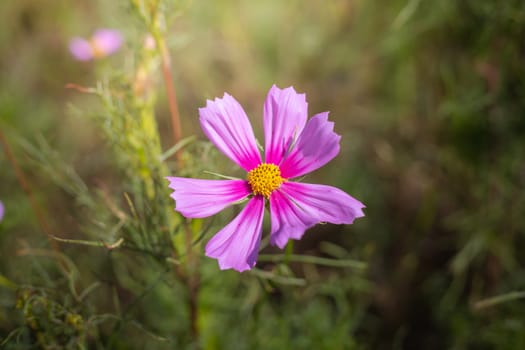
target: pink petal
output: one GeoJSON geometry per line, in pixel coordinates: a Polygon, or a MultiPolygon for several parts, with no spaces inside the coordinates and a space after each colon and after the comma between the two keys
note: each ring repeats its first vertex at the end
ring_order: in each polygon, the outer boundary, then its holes
{"type": "Polygon", "coordinates": [[[364,216],[362,209],[365,207],[362,203],[337,188],[329,186],[313,184],[306,184],[294,182],[286,182],[281,185],[278,191],[273,192],[270,198],[270,205],[272,225],[271,238],[271,243],[283,248],[289,239],[300,239],[306,229],[320,222],[328,222],[336,224],[349,224],[353,223],[354,219],[364,216]]]}
{"type": "Polygon", "coordinates": [[[265,145],[265,162],[279,165],[284,155],[296,136],[300,134],[304,127],[307,117],[307,104],[305,98],[305,94],[299,94],[291,87],[284,89],[280,89],[273,85],[267,96],[264,107],[264,123],[265,145]]]}
{"type": "Polygon", "coordinates": [[[282,250],[287,243],[289,239],[300,239],[304,233],[306,229],[318,223],[319,220],[305,211],[296,204],[286,195],[279,191],[274,191],[269,198],[270,204],[271,226],[270,240],[270,244],[279,246],[282,250]]]}
{"type": "Polygon", "coordinates": [[[93,59],[93,53],[92,48],[90,44],[87,40],[80,38],[76,37],[71,40],[69,46],[70,51],[74,58],[81,61],[87,61],[93,59]]]}
{"type": "Polygon", "coordinates": [[[166,177],[170,182],[169,187],[175,191],[170,195],[176,202],[176,210],[186,217],[191,218],[200,218],[210,216],[220,211],[233,203],[243,199],[251,193],[251,189],[247,182],[243,180],[214,180],[194,179],[175,177],[166,177]]]}
{"type": "Polygon", "coordinates": [[[100,56],[106,56],[112,54],[117,51],[120,47],[122,43],[123,39],[121,34],[119,31],[110,29],[101,29],[96,31],[92,38],[92,42],[98,52],[100,56]]]}
{"type": "Polygon", "coordinates": [[[213,101],[208,100],[206,107],[199,109],[201,126],[204,132],[213,144],[227,156],[244,169],[248,171],[258,166],[261,162],[259,151],[258,151],[253,131],[249,121],[244,111],[239,103],[231,96],[225,93],[222,99],[217,98],[213,101]]]}
{"type": "Polygon", "coordinates": [[[280,166],[281,173],[284,178],[292,178],[301,176],[319,168],[327,163],[335,157],[339,152],[339,146],[340,136],[336,134],[333,130],[334,123],[328,121],[328,112],[324,112],[316,115],[310,119],[299,137],[295,146],[280,166]]]}
{"type": "Polygon", "coordinates": [[[262,233],[262,226],[264,211],[264,198],[261,196],[255,196],[250,200],[245,208],[226,226],[213,237],[207,244],[205,250],[208,257],[218,259],[219,266],[222,270],[231,268],[240,272],[251,269],[255,264],[257,259],[262,233]]]}
{"type": "Polygon", "coordinates": [[[4,213],[5,211],[3,203],[0,200],[0,220],[1,222],[4,216],[4,213]]]}

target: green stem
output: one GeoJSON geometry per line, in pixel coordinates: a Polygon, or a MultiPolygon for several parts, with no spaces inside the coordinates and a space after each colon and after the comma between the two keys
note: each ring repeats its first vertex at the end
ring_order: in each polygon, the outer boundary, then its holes
{"type": "Polygon", "coordinates": [[[289,262],[298,262],[307,263],[325,266],[338,267],[348,267],[362,270],[367,268],[367,264],[363,262],[349,259],[339,260],[331,259],[314,256],[302,255],[287,254],[283,255],[279,255],[261,254],[258,259],[259,261],[278,262],[288,261],[289,262]]]}
{"type": "Polygon", "coordinates": [[[479,310],[488,307],[514,300],[525,298],[525,291],[515,291],[513,292],[512,292],[496,296],[479,301],[474,304],[474,308],[479,310]]]}
{"type": "Polygon", "coordinates": [[[99,247],[104,247],[110,250],[120,247],[124,240],[123,238],[118,239],[115,243],[110,243],[95,241],[84,240],[66,239],[57,237],[53,235],[49,236],[55,240],[61,242],[75,244],[92,246],[99,247]]]}

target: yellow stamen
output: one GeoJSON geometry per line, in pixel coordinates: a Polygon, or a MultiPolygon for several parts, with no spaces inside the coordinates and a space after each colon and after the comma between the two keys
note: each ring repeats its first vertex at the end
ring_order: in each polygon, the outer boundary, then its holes
{"type": "Polygon", "coordinates": [[[89,43],[90,44],[94,59],[95,58],[101,58],[106,56],[107,54],[105,51],[95,39],[91,39],[89,43]]]}
{"type": "Polygon", "coordinates": [[[253,194],[258,195],[262,195],[267,198],[269,198],[270,194],[280,186],[286,179],[282,178],[280,170],[278,166],[274,164],[268,163],[263,163],[248,172],[247,179],[248,182],[251,187],[253,194]]]}

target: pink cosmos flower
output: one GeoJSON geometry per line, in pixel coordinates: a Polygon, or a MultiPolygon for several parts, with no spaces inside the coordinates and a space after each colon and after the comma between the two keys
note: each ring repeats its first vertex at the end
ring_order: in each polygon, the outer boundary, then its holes
{"type": "Polygon", "coordinates": [[[114,53],[119,49],[122,43],[122,36],[119,31],[110,29],[101,29],[96,31],[92,37],[88,40],[82,38],[76,37],[71,40],[69,47],[71,53],[77,60],[84,61],[105,57],[114,53]]]}
{"type": "Polygon", "coordinates": [[[355,218],[364,216],[362,203],[335,187],[291,181],[326,164],[338,154],[340,137],[333,130],[334,123],[328,121],[328,112],[319,113],[307,121],[307,104],[304,94],[298,94],[292,87],[280,89],[274,85],[269,91],[264,107],[264,125],[265,143],[264,162],[260,155],[251,125],[241,105],[231,96],[225,93],[222,99],[208,100],[206,107],[199,109],[201,126],[205,134],[217,148],[247,172],[247,179],[229,180],[211,180],[168,177],[170,188],[174,190],[171,196],[176,202],[176,210],[187,218],[201,218],[213,215],[230,205],[248,198],[248,203],[242,211],[207,243],[205,250],[206,256],[217,259],[221,269],[234,269],[241,272],[252,268],[256,262],[261,240],[265,202],[268,202],[271,222],[270,243],[282,249],[290,239],[300,239],[306,230],[318,223],[351,224],[355,218]]]}

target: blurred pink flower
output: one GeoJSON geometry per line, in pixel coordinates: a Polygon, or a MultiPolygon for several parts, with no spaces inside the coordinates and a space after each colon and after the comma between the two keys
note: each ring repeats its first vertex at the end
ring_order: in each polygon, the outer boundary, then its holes
{"type": "Polygon", "coordinates": [[[291,181],[323,166],[338,154],[340,137],[333,130],[334,123],[328,121],[328,112],[319,113],[307,121],[307,104],[304,94],[298,94],[293,88],[279,89],[274,85],[269,92],[264,106],[265,160],[261,158],[250,122],[240,104],[230,95],[207,102],[206,107],[199,109],[201,126],[205,134],[217,148],[247,172],[247,179],[211,180],[168,177],[170,188],[174,190],[171,196],[176,202],[176,210],[188,218],[201,218],[215,214],[230,205],[248,198],[248,203],[242,211],[207,243],[205,250],[208,257],[218,259],[220,269],[233,269],[240,271],[251,269],[256,263],[261,240],[265,202],[269,202],[271,224],[270,243],[282,249],[290,239],[300,239],[307,229],[321,222],[340,224],[351,224],[355,218],[364,216],[362,203],[335,187],[291,181]]]}
{"type": "Polygon", "coordinates": [[[1,200],[0,203],[0,222],[1,222],[4,216],[5,208],[4,210],[4,206],[1,200]]]}
{"type": "Polygon", "coordinates": [[[105,57],[114,53],[119,49],[123,41],[121,33],[119,31],[110,29],[101,29],[96,31],[92,37],[88,40],[83,38],[75,37],[70,42],[69,48],[71,53],[77,60],[84,61],[88,61],[93,59],[97,59],[105,57]]]}

